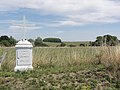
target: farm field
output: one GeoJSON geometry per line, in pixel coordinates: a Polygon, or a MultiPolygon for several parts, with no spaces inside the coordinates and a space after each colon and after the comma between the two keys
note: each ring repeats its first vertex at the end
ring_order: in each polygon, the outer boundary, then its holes
{"type": "Polygon", "coordinates": [[[80,44],[84,44],[89,45],[89,41],[81,41],[77,42],[63,42],[68,46],[69,45],[73,45],[80,46],[80,44]]]}
{"type": "MultiPolygon", "coordinates": [[[[24,90],[50,90],[48,89],[55,90],[75,90],[73,89],[80,90],[119,90],[120,88],[120,47],[72,47],[74,48],[66,47],[62,47],[52,48],[50,47],[42,48],[36,47],[38,48],[33,48],[33,65],[34,69],[33,71],[23,72],[14,72],[15,62],[15,48],[9,48],[7,55],[1,66],[0,77],[0,89],[3,90],[17,90],[15,89],[24,90]]],[[[1,56],[5,48],[0,48],[0,54],[1,56]]]]}
{"type": "MultiPolygon", "coordinates": [[[[80,42],[62,42],[66,44],[66,46],[72,45],[79,46],[81,45],[79,44],[83,44],[88,45],[90,44],[89,41],[84,42],[86,41],[83,42],[81,41],[82,42],[78,41],[80,42]]],[[[51,47],[55,47],[61,44],[61,43],[48,42],[43,42],[46,44],[51,47]]]]}

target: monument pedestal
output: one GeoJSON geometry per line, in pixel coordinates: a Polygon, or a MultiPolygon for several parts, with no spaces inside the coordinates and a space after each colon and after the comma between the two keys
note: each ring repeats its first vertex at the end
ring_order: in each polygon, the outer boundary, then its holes
{"type": "Polygon", "coordinates": [[[32,62],[32,47],[33,47],[31,43],[26,40],[22,40],[18,42],[15,47],[16,49],[16,68],[15,66],[14,71],[23,71],[32,70],[33,69],[32,62]]]}
{"type": "Polygon", "coordinates": [[[33,70],[33,67],[31,66],[16,66],[14,70],[15,71],[22,71],[33,70]]]}

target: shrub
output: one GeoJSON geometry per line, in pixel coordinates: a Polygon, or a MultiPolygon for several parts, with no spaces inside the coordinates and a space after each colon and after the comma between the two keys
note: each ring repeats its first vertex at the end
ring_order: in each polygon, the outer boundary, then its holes
{"type": "Polygon", "coordinates": [[[76,45],[70,44],[72,45],[67,45],[70,47],[76,47],[76,45]]]}
{"type": "Polygon", "coordinates": [[[84,46],[85,48],[85,44],[80,44],[80,46],[84,46]]]}
{"type": "Polygon", "coordinates": [[[62,47],[66,46],[66,44],[62,42],[60,45],[62,47]]]}

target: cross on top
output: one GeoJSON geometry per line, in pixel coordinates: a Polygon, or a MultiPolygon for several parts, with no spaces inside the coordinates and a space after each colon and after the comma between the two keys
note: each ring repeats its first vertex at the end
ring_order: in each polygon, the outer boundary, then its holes
{"type": "Polygon", "coordinates": [[[26,16],[23,16],[23,24],[21,24],[21,27],[23,27],[23,40],[25,40],[25,26],[26,28],[28,24],[26,24],[26,16]]]}
{"type": "Polygon", "coordinates": [[[23,19],[21,24],[15,24],[15,26],[17,26],[22,27],[23,33],[23,40],[25,40],[25,35],[26,27],[32,26],[30,25],[32,24],[27,24],[26,21],[26,16],[23,16],[23,19]]]}

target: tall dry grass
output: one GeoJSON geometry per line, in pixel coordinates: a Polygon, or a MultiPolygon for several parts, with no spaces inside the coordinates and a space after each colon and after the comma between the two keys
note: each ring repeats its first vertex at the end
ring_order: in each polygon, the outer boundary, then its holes
{"type": "Polygon", "coordinates": [[[115,78],[120,80],[120,47],[118,46],[114,47],[102,47],[99,54],[97,56],[97,61],[99,61],[99,64],[104,64],[107,70],[108,70],[111,75],[112,76],[117,77],[115,78]]]}
{"type": "Polygon", "coordinates": [[[98,54],[98,50],[95,49],[97,48],[85,48],[81,47],[83,48],[34,48],[33,53],[33,63],[34,67],[43,65],[44,66],[62,66],[60,67],[65,66],[80,65],[82,63],[87,63],[95,61],[93,60],[96,54],[97,52],[98,54]]]}
{"type": "MultiPolygon", "coordinates": [[[[120,47],[118,46],[114,47],[83,47],[69,48],[65,47],[67,48],[33,48],[33,65],[35,68],[46,67],[51,67],[49,66],[56,67],[54,66],[61,67],[65,66],[64,67],[77,65],[84,64],[92,64],[96,65],[99,64],[103,64],[110,70],[112,70],[116,72],[120,70],[120,47]]],[[[7,54],[5,59],[2,64],[2,69],[5,70],[14,70],[15,64],[15,48],[10,48],[7,54]]],[[[3,51],[3,48],[2,49],[3,51]]]]}

